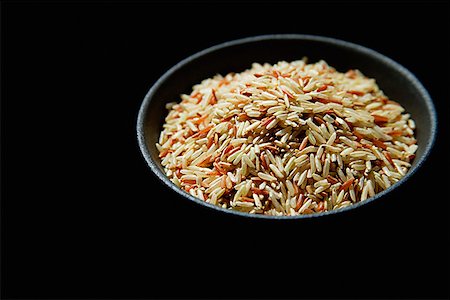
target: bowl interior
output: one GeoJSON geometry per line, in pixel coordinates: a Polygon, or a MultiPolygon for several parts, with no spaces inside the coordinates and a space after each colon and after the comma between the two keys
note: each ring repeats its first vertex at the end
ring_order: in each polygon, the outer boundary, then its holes
{"type": "Polygon", "coordinates": [[[180,101],[179,95],[183,93],[190,93],[193,85],[216,74],[225,75],[230,72],[240,72],[251,67],[252,62],[263,63],[267,62],[272,64],[282,60],[289,61],[302,59],[305,55],[310,63],[323,59],[331,66],[340,72],[345,72],[350,69],[358,69],[365,75],[375,79],[379,86],[389,98],[398,102],[409,112],[416,123],[416,136],[419,146],[410,173],[423,161],[423,157],[428,153],[434,140],[436,122],[434,109],[427,92],[411,73],[393,61],[369,49],[353,44],[332,39],[309,36],[293,35],[282,35],[280,36],[265,36],[240,40],[223,44],[207,49],[188,58],[178,64],[161,77],[148,93],[141,108],[138,124],[138,133],[142,133],[141,147],[145,146],[144,156],[155,164],[164,177],[164,174],[155,144],[158,140],[162,125],[167,114],[165,107],[166,102],[180,101]]]}

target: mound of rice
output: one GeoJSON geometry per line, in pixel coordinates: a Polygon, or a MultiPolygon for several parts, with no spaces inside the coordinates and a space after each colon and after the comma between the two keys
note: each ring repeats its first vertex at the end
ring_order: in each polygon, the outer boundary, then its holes
{"type": "Polygon", "coordinates": [[[374,79],[367,78],[357,70],[350,70],[345,73],[338,72],[324,61],[308,64],[305,58],[291,63],[281,61],[274,65],[253,63],[252,68],[241,73],[231,73],[225,76],[217,75],[194,86],[190,95],[181,95],[181,103],[168,103],[169,112],[156,147],[167,175],[177,186],[203,201],[229,209],[250,213],[272,215],[293,215],[317,213],[343,208],[371,197],[394,184],[403,177],[410,167],[417,147],[414,135],[415,123],[400,104],[388,98],[379,88],[374,79]]]}

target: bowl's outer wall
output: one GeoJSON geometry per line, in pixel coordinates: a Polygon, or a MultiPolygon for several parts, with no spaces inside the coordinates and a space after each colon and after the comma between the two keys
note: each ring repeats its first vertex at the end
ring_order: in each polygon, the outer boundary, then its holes
{"type": "Polygon", "coordinates": [[[162,77],[147,96],[152,102],[143,111],[147,114],[142,118],[143,133],[149,154],[159,169],[163,171],[155,144],[158,140],[164,119],[168,112],[165,108],[166,103],[180,100],[180,94],[191,92],[192,86],[216,74],[225,75],[230,72],[241,72],[251,67],[252,62],[263,63],[267,62],[272,64],[282,60],[288,61],[299,60],[306,56],[309,62],[315,62],[322,59],[340,72],[345,72],[350,69],[358,69],[365,75],[375,79],[379,86],[389,98],[402,104],[412,116],[417,125],[416,136],[419,146],[413,166],[417,165],[427,146],[433,142],[435,131],[435,113],[433,108],[425,101],[423,96],[426,91],[415,82],[396,65],[361,51],[356,45],[350,44],[343,45],[331,44],[326,41],[311,39],[285,38],[283,39],[273,39],[251,40],[243,44],[232,44],[214,51],[205,51],[199,55],[194,55],[176,66],[162,77]]]}

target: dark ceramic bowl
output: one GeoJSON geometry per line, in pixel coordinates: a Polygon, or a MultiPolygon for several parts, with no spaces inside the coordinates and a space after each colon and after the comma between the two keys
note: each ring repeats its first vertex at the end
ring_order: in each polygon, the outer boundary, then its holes
{"type": "Polygon", "coordinates": [[[144,99],[138,115],[137,126],[137,134],[139,145],[143,155],[151,170],[163,184],[174,191],[181,197],[188,201],[230,214],[253,218],[284,219],[317,217],[356,209],[361,206],[381,198],[407,181],[421,166],[430,152],[436,136],[437,118],[433,103],[427,91],[413,74],[399,64],[377,52],[359,45],[331,38],[307,35],[288,34],[290,35],[269,35],[246,38],[225,43],[206,49],[187,58],[175,65],[162,76],[151,88],[144,99]],[[290,61],[301,59],[305,55],[311,63],[322,59],[342,73],[350,69],[359,69],[367,76],[376,79],[377,83],[386,95],[402,104],[416,122],[416,136],[419,147],[416,153],[416,157],[409,172],[398,182],[386,190],[365,201],[337,210],[315,214],[295,216],[270,216],[249,214],[225,209],[202,201],[192,196],[179,188],[168,179],[163,171],[155,144],[158,140],[164,119],[168,112],[165,108],[165,103],[179,100],[180,94],[184,93],[189,94],[193,85],[218,73],[224,75],[230,72],[240,72],[251,67],[253,62],[274,64],[281,60],[290,61]]]}

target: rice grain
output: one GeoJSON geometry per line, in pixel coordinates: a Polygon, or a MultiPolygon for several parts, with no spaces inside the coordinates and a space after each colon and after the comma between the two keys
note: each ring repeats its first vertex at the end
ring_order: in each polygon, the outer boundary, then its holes
{"type": "Polygon", "coordinates": [[[340,73],[323,61],[307,64],[306,59],[290,62],[282,61],[274,65],[254,63],[251,68],[240,73],[231,73],[224,76],[217,75],[194,85],[191,93],[181,95],[181,103],[171,102],[166,105],[168,113],[156,146],[166,175],[179,187],[198,199],[221,207],[250,213],[272,215],[290,215],[307,214],[340,209],[367,199],[392,186],[408,172],[418,147],[414,134],[417,125],[398,103],[389,100],[373,79],[365,77],[359,70],[351,70],[346,73],[340,73]]]}

